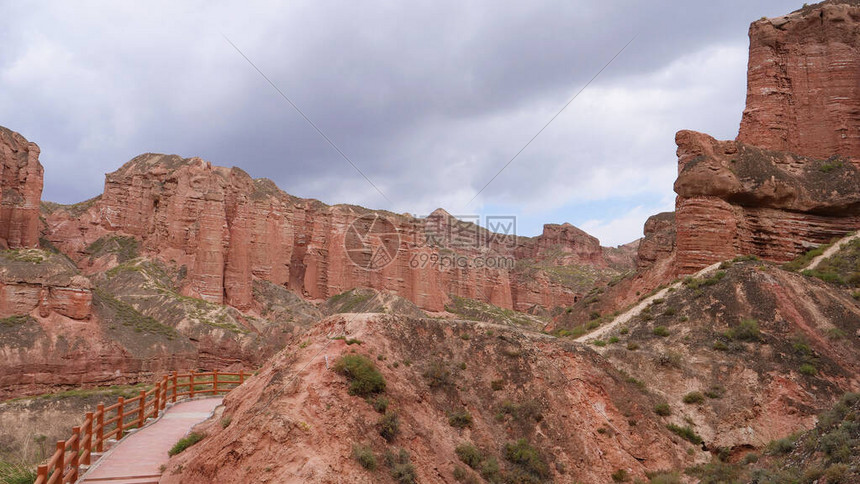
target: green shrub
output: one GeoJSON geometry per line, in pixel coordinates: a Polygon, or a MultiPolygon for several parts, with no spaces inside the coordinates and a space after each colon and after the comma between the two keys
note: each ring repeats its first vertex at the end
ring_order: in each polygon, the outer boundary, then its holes
{"type": "Polygon", "coordinates": [[[742,321],[739,325],[726,331],[725,336],[730,339],[753,342],[755,341],[759,341],[760,337],[760,332],[758,322],[753,319],[747,319],[742,321]]]}
{"type": "Polygon", "coordinates": [[[685,278],[684,283],[685,286],[693,290],[699,289],[703,287],[714,285],[723,279],[726,275],[726,270],[718,270],[713,276],[701,279],[697,279],[692,277],[685,278]]]}
{"type": "Polygon", "coordinates": [[[626,327],[622,327],[619,332],[622,335],[627,335],[629,332],[629,328],[625,326],[626,327]]]}
{"type": "Polygon", "coordinates": [[[38,476],[37,475],[36,470],[28,466],[9,463],[0,460],[0,483],[7,484],[32,484],[38,476]]]}
{"type": "Polygon", "coordinates": [[[682,484],[682,482],[679,474],[676,472],[661,471],[661,472],[651,474],[647,474],[649,479],[649,484],[682,484]]]}
{"type": "Polygon", "coordinates": [[[715,341],[713,345],[713,349],[719,351],[728,351],[729,347],[723,342],[718,340],[719,341],[715,341]]]}
{"type": "Polygon", "coordinates": [[[382,396],[377,396],[373,402],[373,406],[374,410],[380,413],[384,413],[387,411],[389,403],[388,399],[382,396]]]}
{"type": "Polygon", "coordinates": [[[384,458],[386,464],[390,469],[391,475],[398,484],[413,484],[417,482],[417,478],[414,466],[410,460],[409,454],[403,449],[399,449],[397,453],[386,451],[384,458]]]}
{"type": "Polygon", "coordinates": [[[498,462],[495,457],[491,456],[485,460],[481,463],[480,468],[480,475],[489,481],[494,483],[498,481],[498,477],[500,472],[500,468],[498,462]]]}
{"type": "Polygon", "coordinates": [[[702,404],[705,400],[705,396],[701,392],[695,391],[685,394],[682,400],[685,404],[702,404]]]}
{"type": "Polygon", "coordinates": [[[462,482],[468,484],[479,484],[479,481],[472,475],[467,472],[463,467],[459,466],[455,466],[453,471],[453,475],[454,479],[458,482],[462,482]]]}
{"type": "Polygon", "coordinates": [[[704,392],[705,396],[712,399],[718,399],[723,397],[726,391],[725,387],[719,386],[713,386],[704,392]]]}
{"type": "Polygon", "coordinates": [[[547,479],[550,475],[549,467],[538,451],[530,445],[526,439],[522,438],[514,442],[506,443],[504,451],[505,459],[512,463],[527,474],[540,479],[547,479]]]}
{"type": "Polygon", "coordinates": [[[462,410],[450,414],[448,420],[450,425],[453,427],[462,429],[463,428],[469,427],[472,425],[473,419],[470,413],[466,410],[462,410]]]}
{"type": "Polygon", "coordinates": [[[794,260],[783,265],[782,268],[789,271],[796,271],[810,264],[814,258],[824,253],[824,252],[831,244],[825,244],[827,245],[822,245],[807,252],[794,260]]]}
{"type": "Polygon", "coordinates": [[[540,406],[535,400],[527,400],[520,403],[516,403],[509,400],[502,401],[499,411],[500,416],[508,415],[516,421],[521,423],[525,423],[531,421],[540,421],[543,419],[540,406]]]}
{"type": "Polygon", "coordinates": [[[352,395],[367,396],[384,391],[386,386],[385,380],[371,359],[364,356],[355,354],[345,355],[338,359],[334,366],[334,371],[342,375],[346,376],[349,381],[349,393],[352,395]]]}
{"type": "Polygon", "coordinates": [[[504,380],[500,379],[496,380],[491,381],[491,389],[494,391],[499,391],[503,389],[504,387],[504,380]]]}
{"type": "Polygon", "coordinates": [[[628,482],[629,478],[628,472],[624,469],[618,469],[610,475],[614,482],[628,482]]]}
{"type": "Polygon", "coordinates": [[[432,388],[436,388],[445,386],[451,384],[451,376],[450,371],[446,368],[445,364],[439,361],[433,361],[423,375],[428,385],[432,388]]]}
{"type": "Polygon", "coordinates": [[[377,463],[375,455],[370,447],[354,444],[353,447],[353,456],[359,463],[362,467],[373,472],[377,467],[377,463]]]}
{"type": "Polygon", "coordinates": [[[668,416],[672,414],[671,407],[666,403],[660,403],[655,406],[654,410],[657,415],[662,416],[668,416]]]}
{"type": "Polygon", "coordinates": [[[759,455],[753,452],[746,454],[740,461],[742,465],[747,465],[749,464],[758,462],[759,458],[759,455]]]}
{"type": "Polygon", "coordinates": [[[652,331],[654,335],[661,337],[665,337],[669,336],[670,333],[668,329],[664,326],[657,326],[652,331]]]}
{"type": "Polygon", "coordinates": [[[851,467],[845,464],[833,464],[824,472],[824,476],[826,479],[827,484],[838,484],[851,482],[849,480],[851,471],[851,467]]]}
{"type": "Polygon", "coordinates": [[[785,438],[772,441],[767,445],[766,450],[767,453],[773,455],[786,454],[791,452],[795,447],[795,436],[790,436],[785,438]]]}
{"type": "Polygon", "coordinates": [[[620,341],[618,337],[616,336],[611,336],[608,341],[608,344],[614,344],[620,341]]]}
{"type": "Polygon", "coordinates": [[[391,442],[394,440],[399,431],[399,426],[400,424],[398,414],[392,411],[388,411],[380,419],[377,424],[379,431],[379,435],[383,437],[386,441],[391,442]]]}
{"type": "Polygon", "coordinates": [[[601,340],[596,340],[592,341],[592,344],[599,347],[604,347],[608,344],[605,341],[601,340]]]}
{"type": "Polygon", "coordinates": [[[466,442],[459,445],[455,448],[455,452],[459,459],[465,464],[474,469],[478,469],[483,459],[482,453],[471,443],[466,442]]]}
{"type": "Polygon", "coordinates": [[[171,457],[177,455],[185,450],[189,447],[199,442],[205,438],[206,434],[200,433],[192,432],[178,441],[168,452],[168,455],[171,457]]]}
{"type": "Polygon", "coordinates": [[[700,445],[703,443],[703,439],[697,434],[695,432],[691,427],[688,426],[682,427],[671,423],[667,425],[667,429],[671,431],[677,435],[687,440],[695,445],[700,445]]]}
{"type": "Polygon", "coordinates": [[[800,366],[798,370],[801,374],[809,376],[813,376],[817,374],[817,370],[815,366],[811,364],[807,363],[805,363],[800,366]]]}
{"type": "Polygon", "coordinates": [[[640,348],[639,344],[638,344],[634,342],[628,342],[627,346],[627,350],[634,351],[639,349],[640,348]]]}

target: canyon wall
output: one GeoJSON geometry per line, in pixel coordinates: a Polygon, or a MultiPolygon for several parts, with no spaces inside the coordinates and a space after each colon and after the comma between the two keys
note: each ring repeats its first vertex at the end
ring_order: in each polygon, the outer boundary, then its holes
{"type": "Polygon", "coordinates": [[[778,263],[790,260],[817,246],[860,228],[860,200],[858,196],[860,157],[860,53],[858,47],[860,24],[860,6],[857,2],[833,1],[806,7],[786,16],[756,21],[751,25],[747,101],[737,141],[719,141],[700,133],[682,131],[677,134],[679,176],[675,184],[677,245],[675,274],[690,274],[713,263],[750,253],[778,263]]]}
{"type": "Polygon", "coordinates": [[[39,230],[39,211],[43,182],[43,169],[38,159],[40,152],[39,147],[34,143],[28,142],[22,135],[0,126],[0,248],[11,248],[34,247],[38,246],[39,230]]]}
{"type": "Polygon", "coordinates": [[[773,150],[820,158],[838,155],[846,157],[860,157],[860,63],[860,37],[858,31],[860,12],[856,2],[827,2],[804,8],[786,16],[752,22],[749,33],[750,42],[747,101],[737,141],[773,150]]]}
{"type": "Polygon", "coordinates": [[[86,203],[49,212],[45,237],[86,268],[87,247],[100,238],[112,234],[130,235],[141,241],[144,253],[186,269],[183,294],[244,310],[252,308],[252,280],[266,280],[314,300],[324,299],[355,287],[367,287],[396,293],[431,311],[443,310],[449,294],[484,301],[506,308],[527,309],[535,304],[547,307],[569,305],[581,294],[575,289],[541,278],[516,278],[509,269],[515,258],[541,260],[550,252],[558,264],[582,264],[610,272],[598,240],[569,225],[546,225],[543,235],[535,238],[500,236],[478,226],[457,220],[440,210],[425,219],[345,205],[328,206],[317,201],[291,197],[268,180],[254,180],[240,169],[216,167],[198,158],[184,159],[176,156],[144,154],[106,176],[104,194],[86,203]],[[353,237],[353,229],[370,230],[373,224],[391,224],[391,234],[370,234],[394,244],[391,262],[368,270],[362,264],[378,256],[373,247],[353,246],[362,239],[353,237]]]}
{"type": "Polygon", "coordinates": [[[677,136],[680,172],[674,188],[678,196],[676,208],[677,250],[676,270],[681,274],[689,274],[720,260],[730,259],[738,255],[751,254],[776,262],[786,262],[815,247],[860,228],[860,170],[849,161],[820,160],[778,151],[772,151],[732,141],[719,141],[700,133],[681,131],[677,136]]]}

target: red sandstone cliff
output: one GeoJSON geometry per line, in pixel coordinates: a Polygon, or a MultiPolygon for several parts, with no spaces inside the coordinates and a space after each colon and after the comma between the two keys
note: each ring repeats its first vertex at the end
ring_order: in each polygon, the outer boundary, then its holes
{"type": "Polygon", "coordinates": [[[40,151],[37,145],[26,140],[23,136],[0,126],[0,248],[37,247],[39,232],[39,206],[43,183],[43,169],[38,159],[40,151]]]}
{"type": "Polygon", "coordinates": [[[682,130],[677,136],[680,173],[674,187],[678,195],[676,210],[677,240],[677,271],[682,274],[689,274],[718,261],[744,254],[753,254],[772,261],[783,262],[790,260],[818,245],[860,228],[860,170],[849,161],[837,159],[817,160],[783,152],[771,151],[732,141],[718,141],[706,135],[682,130]]]}
{"type": "Polygon", "coordinates": [[[473,224],[461,222],[439,210],[426,220],[344,205],[328,206],[314,200],[299,199],[282,192],[270,180],[254,180],[240,169],[215,167],[199,158],[185,159],[176,156],[148,154],[137,157],[106,177],[104,194],[82,206],[55,210],[47,216],[46,238],[87,268],[86,247],[108,234],[130,235],[141,241],[144,253],[187,271],[182,293],[245,310],[252,308],[252,280],[264,280],[287,288],[312,300],[324,299],[355,287],[367,287],[396,293],[431,311],[442,311],[449,294],[522,310],[535,306],[553,307],[571,304],[583,291],[548,277],[521,277],[499,263],[502,257],[509,265],[515,258],[542,261],[552,254],[554,265],[585,265],[610,275],[618,269],[609,268],[598,240],[569,225],[546,225],[543,235],[535,238],[499,236],[473,224]],[[393,262],[371,272],[351,262],[357,252],[349,252],[351,223],[362,216],[389,220],[396,237],[393,262]],[[435,236],[428,244],[427,234],[435,236]]]}
{"type": "Polygon", "coordinates": [[[855,1],[832,1],[806,7],[787,16],[756,21],[751,25],[747,101],[737,141],[718,141],[706,135],[685,130],[677,133],[679,176],[675,184],[677,243],[676,275],[691,273],[718,261],[749,253],[777,262],[790,260],[816,246],[860,228],[860,93],[860,35],[860,4],[855,1]]]}
{"type": "Polygon", "coordinates": [[[749,27],[750,47],[747,101],[737,141],[774,150],[790,152],[811,157],[826,158],[836,154],[848,157],[860,157],[860,43],[858,33],[860,10],[856,1],[833,1],[809,6],[786,16],[756,21],[749,27]]]}

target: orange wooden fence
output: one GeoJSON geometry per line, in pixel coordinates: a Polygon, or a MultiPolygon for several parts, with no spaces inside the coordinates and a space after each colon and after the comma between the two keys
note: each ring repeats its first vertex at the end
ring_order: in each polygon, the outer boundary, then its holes
{"type": "Polygon", "coordinates": [[[79,478],[80,465],[90,465],[92,452],[100,453],[104,451],[105,441],[112,438],[119,441],[129,429],[142,427],[148,418],[156,418],[167,404],[199,396],[227,393],[243,382],[247,374],[242,371],[235,373],[220,372],[216,371],[209,372],[177,374],[164,375],[161,380],[156,382],[155,387],[148,391],[141,391],[138,396],[128,399],[120,396],[116,403],[107,407],[100,403],[95,412],[87,412],[83,422],[80,426],[73,427],[71,436],[65,440],[57,441],[55,454],[45,464],[38,466],[37,477],[34,484],[50,484],[73,483],[79,478]]]}

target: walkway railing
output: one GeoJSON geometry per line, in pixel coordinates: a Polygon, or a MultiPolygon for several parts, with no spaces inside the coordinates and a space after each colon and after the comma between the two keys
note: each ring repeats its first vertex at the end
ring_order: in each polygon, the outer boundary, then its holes
{"type": "Polygon", "coordinates": [[[71,436],[65,440],[57,441],[55,452],[46,464],[38,466],[35,484],[50,484],[73,483],[78,479],[81,465],[91,465],[92,453],[104,453],[105,443],[110,439],[120,440],[126,432],[132,429],[142,427],[149,418],[157,418],[167,404],[200,396],[227,393],[242,383],[247,375],[244,371],[229,373],[216,371],[196,373],[192,371],[188,373],[164,375],[150,391],[142,391],[137,397],[126,399],[120,396],[115,404],[106,407],[100,402],[95,412],[87,412],[83,422],[80,426],[73,427],[71,436]]]}

